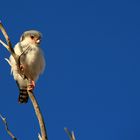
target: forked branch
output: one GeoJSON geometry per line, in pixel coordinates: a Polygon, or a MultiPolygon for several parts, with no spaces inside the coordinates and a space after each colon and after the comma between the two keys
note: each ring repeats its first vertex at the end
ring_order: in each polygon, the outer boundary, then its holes
{"type": "Polygon", "coordinates": [[[0,117],[5,125],[5,128],[7,132],[13,140],[17,140],[17,139],[9,129],[8,126],[6,119],[7,118],[4,118],[0,113],[0,117]]]}
{"type": "Polygon", "coordinates": [[[24,74],[22,70],[21,72],[20,65],[19,56],[17,55],[12,47],[12,45],[9,37],[2,23],[1,22],[0,20],[0,29],[3,35],[4,36],[7,43],[8,44],[4,43],[0,38],[0,43],[8,50],[13,57],[17,65],[17,67],[18,71],[22,78],[23,76],[24,78],[24,74]]]}
{"type": "Polygon", "coordinates": [[[12,45],[9,37],[3,25],[2,24],[1,20],[0,23],[0,29],[5,38],[5,39],[7,43],[7,46],[1,39],[0,42],[11,54],[14,58],[16,62],[18,61],[18,57],[15,53],[13,47],[12,49],[12,45]]]}

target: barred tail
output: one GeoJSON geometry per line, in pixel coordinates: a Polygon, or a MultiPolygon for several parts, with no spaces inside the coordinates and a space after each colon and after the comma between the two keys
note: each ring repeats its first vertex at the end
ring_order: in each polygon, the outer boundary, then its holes
{"type": "Polygon", "coordinates": [[[29,96],[28,98],[28,96],[27,89],[20,89],[19,94],[18,102],[21,103],[27,103],[28,101],[29,96]]]}

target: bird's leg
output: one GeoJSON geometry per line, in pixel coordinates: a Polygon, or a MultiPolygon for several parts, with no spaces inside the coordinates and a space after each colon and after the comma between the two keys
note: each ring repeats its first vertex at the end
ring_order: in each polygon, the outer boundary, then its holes
{"type": "Polygon", "coordinates": [[[28,85],[27,90],[33,90],[35,87],[35,81],[31,80],[29,80],[29,84],[28,85]]]}
{"type": "MultiPolygon", "coordinates": [[[[28,79],[27,91],[28,90],[33,90],[35,86],[35,81],[30,79],[28,79]]],[[[24,74],[25,70],[25,65],[24,67],[21,63],[20,68],[20,69],[24,74]]]]}

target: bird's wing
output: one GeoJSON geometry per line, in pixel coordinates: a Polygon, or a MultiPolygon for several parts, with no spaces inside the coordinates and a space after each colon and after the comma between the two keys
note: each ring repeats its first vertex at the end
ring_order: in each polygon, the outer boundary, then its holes
{"type": "MultiPolygon", "coordinates": [[[[17,79],[19,76],[17,65],[15,61],[15,60],[12,55],[11,55],[9,59],[6,59],[8,63],[9,63],[11,67],[11,71],[13,74],[15,80],[17,80],[17,79]]],[[[23,51],[21,46],[20,43],[17,43],[14,48],[15,53],[20,56],[21,55],[23,51]]]]}

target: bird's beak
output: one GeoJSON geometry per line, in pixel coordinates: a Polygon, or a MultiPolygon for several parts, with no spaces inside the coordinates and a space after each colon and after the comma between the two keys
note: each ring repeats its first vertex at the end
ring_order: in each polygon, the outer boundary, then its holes
{"type": "Polygon", "coordinates": [[[38,44],[40,44],[41,40],[39,39],[37,39],[36,42],[38,44]]]}

